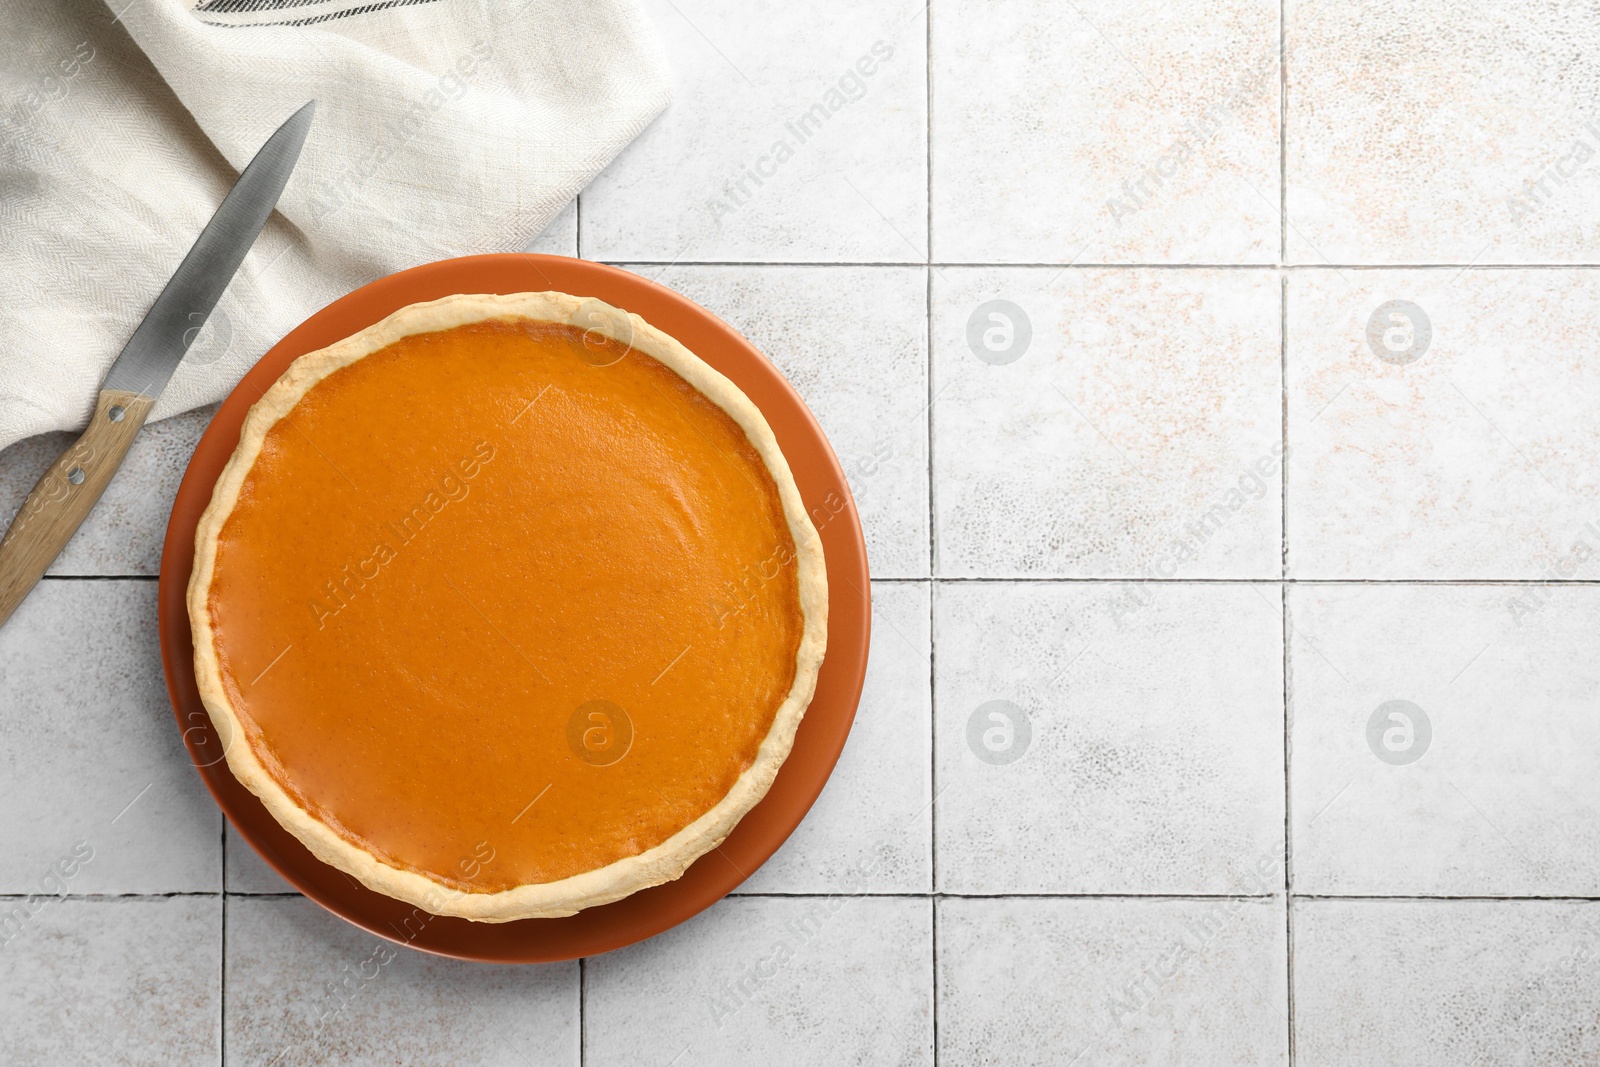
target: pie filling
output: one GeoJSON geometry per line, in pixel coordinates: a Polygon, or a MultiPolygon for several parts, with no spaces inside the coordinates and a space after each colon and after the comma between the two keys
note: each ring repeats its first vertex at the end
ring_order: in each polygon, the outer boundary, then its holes
{"type": "Polygon", "coordinates": [[[249,744],[269,774],[305,811],[378,860],[464,892],[496,892],[588,872],[659,845],[719,802],[753,761],[793,683],[804,625],[791,536],[775,482],[738,423],[667,367],[637,350],[562,323],[489,321],[408,337],[328,375],[270,430],[221,531],[207,602],[223,684],[249,744]]]}

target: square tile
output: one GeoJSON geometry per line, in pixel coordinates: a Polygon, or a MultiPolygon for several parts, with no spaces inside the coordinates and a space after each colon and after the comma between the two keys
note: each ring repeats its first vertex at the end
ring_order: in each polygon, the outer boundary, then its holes
{"type": "Polygon", "coordinates": [[[231,894],[274,894],[295,893],[299,892],[260,857],[250,844],[245,841],[231,824],[225,824],[224,831],[225,873],[226,891],[231,894]]]}
{"type": "Polygon", "coordinates": [[[5,966],[0,969],[0,1038],[10,1064],[212,1064],[220,1062],[221,900],[216,897],[51,899],[26,918],[17,933],[11,917],[27,909],[22,900],[6,900],[5,966]]]}
{"type": "Polygon", "coordinates": [[[553,218],[544,231],[527,243],[522,250],[528,252],[576,257],[578,253],[577,224],[579,206],[577,198],[570,202],[553,218]]]}
{"type": "Polygon", "coordinates": [[[1282,887],[1284,808],[1281,622],[1277,589],[1239,585],[940,582],[935,590],[936,821],[936,887],[951,893],[1266,893],[1282,887]]]}
{"type": "Polygon", "coordinates": [[[1600,1012],[1600,907],[1594,903],[1450,901],[1310,901],[1294,903],[1294,971],[1297,1062],[1344,1067],[1490,1067],[1538,1067],[1595,1062],[1600,1056],[1600,1034],[1594,1023],[1600,1012]]]}
{"type": "Polygon", "coordinates": [[[437,957],[390,943],[349,925],[301,897],[235,897],[228,904],[226,1038],[229,1060],[286,1067],[369,1063],[517,1065],[521,1067],[576,1067],[579,1061],[579,976],[576,962],[542,966],[493,966],[437,957]]]}
{"type": "Polygon", "coordinates": [[[1413,585],[1292,586],[1291,670],[1293,877],[1297,892],[1332,895],[1600,896],[1600,726],[1593,714],[1600,673],[1593,652],[1594,634],[1600,630],[1600,586],[1413,585]]]}
{"type": "Polygon", "coordinates": [[[1600,139],[1590,88],[1600,72],[1595,25],[1560,4],[1466,5],[1434,0],[1375,8],[1310,0],[1286,3],[1288,252],[1291,263],[1349,263],[1590,262],[1600,251],[1600,139]]]}
{"type": "Polygon", "coordinates": [[[924,262],[926,258],[926,31],[917,5],[891,1],[739,4],[719,0],[647,0],[646,6],[676,78],[672,105],[584,191],[580,238],[585,256],[610,261],[924,262]]]}
{"type": "Polygon", "coordinates": [[[873,582],[873,637],[863,695],[847,745],[820,798],[785,845],[741,887],[740,892],[797,893],[928,892],[931,888],[931,802],[930,591],[927,584],[873,582]]]}
{"type": "Polygon", "coordinates": [[[1176,3],[1092,1],[1061,5],[1039,0],[997,8],[980,0],[962,0],[932,7],[932,168],[934,259],[945,262],[1075,262],[1273,263],[1280,247],[1278,5],[1268,0],[1182,0],[1176,3]]]}
{"type": "Polygon", "coordinates": [[[1287,1064],[1286,955],[1283,901],[1234,897],[1209,900],[1093,900],[945,899],[938,906],[939,1026],[941,1063],[1126,1066],[1181,1063],[1185,1067],[1232,1067],[1287,1064]]]}
{"type": "MultiPolygon", "coordinates": [[[[141,431],[117,475],[82,526],[49,569],[51,575],[155,575],[159,572],[160,557],[175,494],[195,447],[215,411],[214,404],[148,425],[141,431]]],[[[77,439],[77,433],[52,433],[29,438],[0,453],[0,523],[8,525],[39,478],[77,439]]]]}
{"type": "Polygon", "coordinates": [[[164,684],[156,631],[156,583],[144,580],[102,581],[46,578],[0,631],[0,805],[9,815],[0,831],[0,892],[33,893],[55,865],[80,845],[92,854],[68,881],[70,893],[150,893],[220,891],[221,816],[184,749],[164,684]]]}
{"type": "Polygon", "coordinates": [[[1276,579],[1280,572],[1280,487],[1281,409],[1279,281],[1265,270],[938,269],[933,280],[935,574],[940,576],[1211,577],[1276,579]]]}
{"type": "Polygon", "coordinates": [[[819,419],[844,468],[864,526],[874,577],[926,577],[929,571],[927,425],[927,302],[925,269],[888,267],[721,267],[677,266],[662,271],[644,266],[637,270],[697,301],[741,332],[783,372],[819,419]]]}
{"type": "Polygon", "coordinates": [[[1557,571],[1579,540],[1600,541],[1600,459],[1600,366],[1592,358],[1592,339],[1600,326],[1600,276],[1591,271],[1428,270],[1424,271],[1297,271],[1289,278],[1287,534],[1289,571],[1299,578],[1538,579],[1572,577],[1557,571]]]}
{"type": "Polygon", "coordinates": [[[931,909],[929,900],[835,896],[806,898],[731,897],[679,927],[643,943],[589,960],[586,966],[586,1064],[591,1067],[656,1063],[741,1066],[754,1063],[931,1064],[933,1059],[931,909]]]}

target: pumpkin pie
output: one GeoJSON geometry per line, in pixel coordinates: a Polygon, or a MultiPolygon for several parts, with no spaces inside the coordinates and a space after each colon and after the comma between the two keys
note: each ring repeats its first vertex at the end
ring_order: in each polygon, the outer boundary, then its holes
{"type": "Polygon", "coordinates": [[[786,757],[816,684],[828,627],[824,553],[781,450],[761,412],[735,385],[666,333],[599,301],[549,292],[453,296],[404,308],[362,332],[299,358],[253,407],[200,524],[188,601],[200,694],[226,748],[229,769],[313,854],[374,890],[437,914],[490,922],[569,915],[676,878],[723,839],[766,792],[786,757]]]}

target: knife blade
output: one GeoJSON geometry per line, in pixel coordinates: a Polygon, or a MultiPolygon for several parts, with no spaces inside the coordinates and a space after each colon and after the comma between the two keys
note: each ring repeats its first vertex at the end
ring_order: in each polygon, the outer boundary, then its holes
{"type": "Polygon", "coordinates": [[[315,111],[314,100],[303,106],[276,130],[241,173],[105,376],[87,429],[40,478],[0,541],[0,625],[4,624],[63,549],[108,486],[152,408],[270,216],[298,160],[315,111]]]}

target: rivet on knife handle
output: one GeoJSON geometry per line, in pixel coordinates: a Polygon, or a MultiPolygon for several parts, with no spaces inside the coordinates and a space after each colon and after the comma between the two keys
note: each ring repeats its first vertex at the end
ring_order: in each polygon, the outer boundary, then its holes
{"type": "Polygon", "coordinates": [[[153,399],[133,392],[102,390],[88,428],[39,479],[0,542],[0,624],[4,623],[36,584],[75,533],[107,487],[153,406],[153,399]]]}

